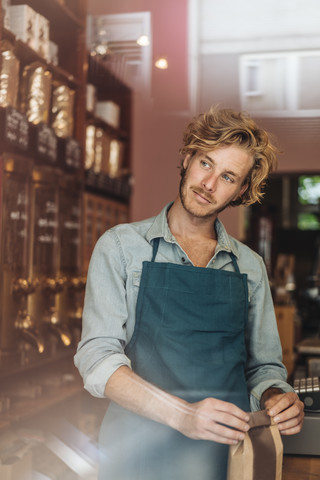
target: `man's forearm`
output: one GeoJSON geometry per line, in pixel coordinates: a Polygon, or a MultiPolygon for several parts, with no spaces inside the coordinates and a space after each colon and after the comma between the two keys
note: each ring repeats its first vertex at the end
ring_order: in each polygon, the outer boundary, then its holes
{"type": "Polygon", "coordinates": [[[128,367],[122,366],[111,376],[106,385],[105,394],[109,399],[117,403],[123,407],[135,413],[161,423],[169,426],[180,431],[180,425],[183,421],[183,417],[188,414],[189,409],[188,403],[181,399],[167,393],[144,380],[136,374],[128,367]]]}
{"type": "Polygon", "coordinates": [[[190,438],[208,440],[230,444],[236,443],[243,438],[243,432],[247,431],[249,427],[247,423],[249,419],[248,414],[231,403],[213,398],[207,398],[195,403],[189,403],[180,398],[166,392],[144,380],[136,374],[127,366],[122,366],[111,375],[105,387],[105,395],[110,399],[130,411],[155,421],[169,426],[190,438]]]}

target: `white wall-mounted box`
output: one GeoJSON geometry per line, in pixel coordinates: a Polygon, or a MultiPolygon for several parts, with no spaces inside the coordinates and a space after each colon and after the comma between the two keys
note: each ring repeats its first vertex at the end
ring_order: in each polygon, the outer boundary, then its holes
{"type": "Polygon", "coordinates": [[[119,128],[120,124],[120,106],[115,103],[116,102],[108,101],[100,101],[96,103],[95,114],[95,115],[103,120],[110,125],[115,128],[119,128]]]}

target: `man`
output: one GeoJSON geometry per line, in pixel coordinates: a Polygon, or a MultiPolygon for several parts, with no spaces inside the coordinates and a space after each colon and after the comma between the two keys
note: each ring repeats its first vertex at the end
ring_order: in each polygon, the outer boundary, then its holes
{"type": "Polygon", "coordinates": [[[98,397],[106,397],[111,401],[101,429],[100,440],[103,450],[100,479],[226,480],[228,446],[241,440],[248,429],[248,411],[266,408],[284,436],[300,432],[303,420],[303,405],[286,381],[286,372],[281,360],[281,351],[267,275],[262,259],[246,246],[228,235],[217,215],[228,206],[249,205],[261,198],[263,184],[276,163],[275,150],[266,134],[246,115],[232,111],[211,108],[209,112],[193,119],[185,131],[183,140],[180,191],[174,202],[166,206],[158,216],[141,222],[118,226],[106,232],[97,243],[89,268],[83,319],[83,331],[75,361],[85,382],[85,388],[98,397]]]}

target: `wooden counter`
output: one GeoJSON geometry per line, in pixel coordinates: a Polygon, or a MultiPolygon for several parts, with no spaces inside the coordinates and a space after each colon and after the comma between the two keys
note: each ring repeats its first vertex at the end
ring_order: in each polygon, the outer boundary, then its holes
{"type": "Polygon", "coordinates": [[[285,455],[283,461],[283,473],[282,480],[313,480],[320,479],[320,457],[300,456],[285,455]]]}

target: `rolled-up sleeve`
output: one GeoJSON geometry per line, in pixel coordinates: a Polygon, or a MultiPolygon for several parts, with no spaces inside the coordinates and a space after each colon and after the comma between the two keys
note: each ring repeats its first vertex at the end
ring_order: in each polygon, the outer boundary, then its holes
{"type": "Polygon", "coordinates": [[[254,277],[254,285],[252,285],[249,301],[249,316],[246,337],[248,357],[247,361],[246,374],[248,389],[250,393],[250,402],[252,410],[259,410],[261,397],[264,391],[271,387],[276,387],[285,392],[294,390],[286,381],[287,377],[287,372],[282,362],[282,352],[272,298],[265,266],[261,258],[260,264],[255,273],[254,277]]]}
{"type": "Polygon", "coordinates": [[[82,334],[74,360],[75,364],[84,380],[84,386],[93,396],[104,397],[105,385],[112,374],[122,365],[130,366],[130,361],[124,351],[127,340],[126,324],[128,317],[128,313],[126,297],[126,274],[125,261],[118,238],[112,231],[107,231],[98,241],[92,255],[88,271],[82,325],[82,334]]]}

